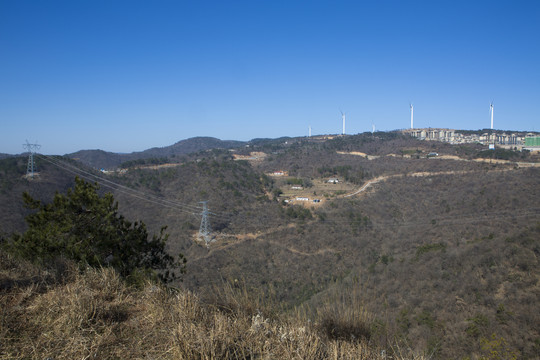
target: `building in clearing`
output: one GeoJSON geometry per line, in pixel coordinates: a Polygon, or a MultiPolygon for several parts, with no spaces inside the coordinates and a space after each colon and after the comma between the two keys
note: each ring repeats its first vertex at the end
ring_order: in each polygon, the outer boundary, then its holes
{"type": "Polygon", "coordinates": [[[328,183],[336,184],[339,183],[339,179],[337,178],[331,178],[327,180],[327,184],[328,183]]]}
{"type": "Polygon", "coordinates": [[[540,151],[540,136],[529,136],[529,133],[527,137],[525,137],[524,149],[531,151],[540,151]]]}
{"type": "Polygon", "coordinates": [[[525,140],[525,146],[530,147],[528,146],[540,147],[540,136],[532,136],[530,137],[526,137],[525,140]]]}

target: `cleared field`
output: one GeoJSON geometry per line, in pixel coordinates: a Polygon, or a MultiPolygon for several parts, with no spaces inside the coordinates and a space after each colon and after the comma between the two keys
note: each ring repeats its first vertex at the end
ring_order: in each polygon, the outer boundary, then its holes
{"type": "Polygon", "coordinates": [[[357,188],[359,186],[353,184],[344,182],[338,179],[339,183],[329,183],[327,178],[323,179],[317,179],[311,180],[311,186],[303,186],[288,184],[287,182],[294,178],[289,177],[287,178],[281,178],[276,181],[276,186],[281,189],[282,193],[279,197],[280,200],[287,200],[288,202],[305,206],[318,206],[322,204],[327,200],[350,192],[357,188]],[[298,198],[305,199],[303,200],[298,200],[298,198]],[[314,202],[314,200],[319,200],[318,202],[314,202]]]}

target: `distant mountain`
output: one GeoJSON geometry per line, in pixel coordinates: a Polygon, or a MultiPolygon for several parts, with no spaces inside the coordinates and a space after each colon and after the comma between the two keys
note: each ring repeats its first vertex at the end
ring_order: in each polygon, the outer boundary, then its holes
{"type": "Polygon", "coordinates": [[[97,149],[95,150],[81,150],[77,152],[65,155],[70,158],[81,162],[94,168],[105,168],[107,169],[116,167],[124,161],[131,160],[127,157],[131,154],[120,154],[111,152],[107,152],[102,150],[97,149]]]}
{"type": "Polygon", "coordinates": [[[0,153],[0,159],[11,157],[13,156],[13,155],[2,153],[0,153]]]}
{"type": "Polygon", "coordinates": [[[211,137],[195,137],[179,141],[172,145],[164,147],[155,147],[139,152],[134,152],[126,154],[113,153],[100,150],[82,150],[65,156],[80,161],[85,164],[97,168],[103,168],[108,169],[115,168],[124,162],[134,160],[152,158],[168,157],[175,155],[182,155],[212,149],[227,149],[239,147],[247,144],[241,141],[223,140],[211,137]]]}
{"type": "Polygon", "coordinates": [[[170,146],[160,148],[156,147],[140,152],[130,153],[131,156],[143,155],[143,157],[163,157],[167,156],[187,154],[204,150],[221,148],[219,149],[229,149],[239,147],[245,145],[246,142],[230,140],[222,140],[211,137],[194,137],[184,140],[182,140],[170,146]]]}

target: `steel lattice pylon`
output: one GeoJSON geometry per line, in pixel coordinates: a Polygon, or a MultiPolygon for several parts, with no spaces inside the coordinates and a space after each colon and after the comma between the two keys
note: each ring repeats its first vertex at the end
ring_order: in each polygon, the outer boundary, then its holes
{"type": "Polygon", "coordinates": [[[29,176],[33,178],[34,177],[34,173],[37,172],[37,171],[34,160],[34,156],[33,156],[36,151],[40,149],[41,145],[35,144],[30,144],[27,140],[25,145],[23,143],[23,147],[28,150],[29,154],[28,162],[27,167],[27,177],[29,176]]]}
{"type": "Polygon", "coordinates": [[[201,223],[199,231],[199,239],[204,240],[207,248],[209,247],[209,245],[213,240],[211,237],[211,227],[208,215],[210,214],[209,209],[208,211],[207,205],[208,201],[203,201],[199,202],[203,205],[203,209],[201,213],[202,218],[201,219],[201,223]]]}

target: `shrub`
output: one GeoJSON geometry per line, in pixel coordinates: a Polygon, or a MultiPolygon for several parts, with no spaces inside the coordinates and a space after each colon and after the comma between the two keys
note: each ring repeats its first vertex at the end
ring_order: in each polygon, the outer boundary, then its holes
{"type": "Polygon", "coordinates": [[[446,244],[442,243],[435,243],[431,244],[427,244],[417,247],[416,256],[417,258],[421,255],[428,252],[435,251],[444,251],[446,248],[446,244]]]}
{"type": "Polygon", "coordinates": [[[409,329],[411,326],[411,322],[409,318],[409,309],[407,308],[403,308],[399,313],[398,317],[396,318],[396,322],[401,333],[406,334],[408,333],[409,329]]]}
{"type": "Polygon", "coordinates": [[[287,184],[292,185],[300,185],[300,186],[304,185],[304,183],[303,179],[299,178],[290,178],[287,180],[287,184]]]}
{"type": "Polygon", "coordinates": [[[518,352],[510,347],[507,342],[503,337],[499,337],[494,334],[493,333],[490,339],[484,338],[480,340],[481,344],[482,352],[481,360],[514,360],[518,358],[518,352]]]}
{"type": "Polygon", "coordinates": [[[428,310],[423,310],[422,312],[415,317],[415,320],[419,323],[417,324],[425,325],[432,329],[435,327],[435,320],[431,314],[428,310]]]}
{"type": "Polygon", "coordinates": [[[485,315],[481,314],[477,314],[477,315],[466,320],[470,323],[469,324],[466,329],[467,334],[468,334],[473,337],[476,338],[480,335],[481,330],[485,328],[489,325],[489,321],[487,317],[485,315]]]}
{"type": "Polygon", "coordinates": [[[292,206],[288,208],[287,209],[285,213],[288,217],[301,220],[312,219],[312,214],[310,210],[306,208],[304,208],[300,206],[292,206]]]}
{"type": "Polygon", "coordinates": [[[357,342],[364,340],[369,340],[371,337],[372,326],[370,317],[363,307],[358,304],[349,304],[346,306],[334,304],[325,306],[319,314],[319,330],[327,339],[334,340],[357,342]]]}

